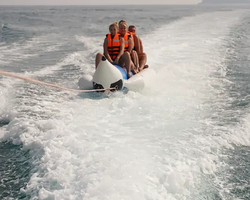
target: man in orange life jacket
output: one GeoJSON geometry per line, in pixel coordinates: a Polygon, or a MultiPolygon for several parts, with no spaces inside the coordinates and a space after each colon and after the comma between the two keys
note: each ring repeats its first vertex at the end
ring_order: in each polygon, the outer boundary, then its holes
{"type": "Polygon", "coordinates": [[[130,71],[132,70],[133,73],[137,73],[136,68],[134,64],[131,59],[130,52],[131,54],[133,47],[134,49],[134,44],[133,40],[131,36],[128,32],[128,26],[125,20],[121,20],[119,23],[119,33],[124,40],[124,53],[121,57],[119,61],[119,63],[121,67],[125,66],[125,69],[126,67],[128,77],[131,77],[130,71]]]}
{"type": "Polygon", "coordinates": [[[146,65],[147,60],[147,56],[146,53],[143,52],[143,47],[141,39],[136,35],[136,27],[134,25],[130,25],[129,27],[129,31],[132,36],[133,36],[134,44],[134,48],[137,53],[139,60],[139,68],[138,70],[140,71],[144,69],[144,68],[148,68],[148,65],[146,65]]]}
{"type": "MultiPolygon", "coordinates": [[[[113,22],[115,23],[110,24],[109,29],[110,33],[106,35],[103,46],[104,50],[104,54],[108,61],[113,64],[118,65],[119,63],[120,58],[124,53],[124,40],[120,35],[118,32],[118,26],[117,22],[113,22]]],[[[96,56],[95,65],[97,69],[97,67],[99,63],[102,58],[103,54],[99,53],[96,56]]]]}

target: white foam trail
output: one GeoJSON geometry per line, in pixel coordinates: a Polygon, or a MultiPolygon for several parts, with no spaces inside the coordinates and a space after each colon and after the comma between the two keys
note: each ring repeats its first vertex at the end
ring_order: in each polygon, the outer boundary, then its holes
{"type": "Polygon", "coordinates": [[[8,46],[10,45],[1,47],[1,53],[0,58],[1,62],[5,63],[5,64],[9,63],[8,64],[14,61],[24,60],[24,59],[32,57],[38,55],[35,53],[30,51],[30,49],[36,45],[38,45],[39,41],[37,39],[33,39],[23,44],[15,43],[10,46],[12,47],[8,46]]]}
{"type": "Polygon", "coordinates": [[[24,43],[14,43],[10,45],[5,46],[0,46],[0,52],[1,50],[0,59],[0,64],[9,64],[13,62],[17,62],[23,60],[33,57],[36,57],[41,52],[49,52],[57,50],[62,46],[62,45],[61,41],[55,44],[55,40],[54,40],[49,37],[53,37],[53,35],[47,35],[45,36],[33,38],[29,40],[24,43]]]}
{"type": "MultiPolygon", "coordinates": [[[[86,57],[85,52],[73,52],[54,65],[47,66],[42,68],[39,70],[33,72],[27,71],[21,74],[18,74],[29,78],[35,78],[35,76],[43,75],[47,75],[54,74],[55,71],[58,70],[62,69],[63,66],[68,65],[72,65],[80,67],[83,69],[82,71],[89,74],[94,73],[94,69],[93,64],[87,63],[86,60],[87,60],[86,57]]],[[[12,84],[14,84],[21,81],[19,79],[15,79],[9,80],[9,78],[4,77],[4,81],[5,80],[8,82],[7,85],[12,84]]],[[[79,73],[79,77],[81,76],[79,73]]]]}
{"type": "Polygon", "coordinates": [[[32,196],[32,199],[74,199],[93,200],[100,199],[104,200],[131,199],[141,200],[152,199],[163,200],[192,199],[200,185],[201,172],[213,175],[219,166],[215,162],[218,158],[216,153],[222,144],[217,142],[223,139],[217,126],[210,121],[211,107],[219,91],[214,85],[220,86],[221,82],[214,77],[214,73],[224,68],[225,48],[231,28],[239,22],[241,17],[244,13],[240,11],[232,12],[215,12],[186,18],[162,27],[152,34],[145,37],[143,41],[149,60],[150,67],[154,68],[158,73],[158,81],[152,84],[152,89],[143,93],[128,92],[126,95],[120,92],[113,94],[108,98],[91,98],[87,96],[67,102],[62,95],[53,96],[39,99],[36,108],[33,112],[42,111],[48,114],[52,118],[32,120],[28,115],[12,121],[8,127],[10,131],[4,136],[4,140],[11,139],[15,143],[23,143],[25,148],[31,149],[39,157],[34,156],[35,171],[24,191],[32,196]]]}
{"type": "Polygon", "coordinates": [[[95,37],[79,36],[75,36],[78,41],[84,44],[84,51],[78,53],[77,57],[80,57],[80,59],[78,58],[80,62],[79,66],[81,67],[83,73],[92,75],[94,72],[95,66],[94,68],[95,59],[95,55],[100,52],[103,52],[103,46],[104,38],[102,37],[95,37]],[[93,45],[94,44],[96,45],[93,45]]]}
{"type": "Polygon", "coordinates": [[[7,90],[4,84],[0,84],[0,103],[1,101],[0,108],[0,113],[2,113],[7,104],[7,93],[6,95],[7,91],[7,90]]]}
{"type": "Polygon", "coordinates": [[[101,52],[103,51],[103,47],[101,46],[103,46],[104,38],[97,37],[93,38],[94,37],[80,36],[75,36],[76,40],[77,40],[82,43],[83,43],[83,44],[85,48],[86,49],[90,52],[94,51],[101,52]],[[96,45],[93,45],[94,44],[96,45]]]}

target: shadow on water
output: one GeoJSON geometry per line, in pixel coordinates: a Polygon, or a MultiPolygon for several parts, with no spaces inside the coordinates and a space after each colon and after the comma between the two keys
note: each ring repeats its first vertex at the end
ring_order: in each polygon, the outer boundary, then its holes
{"type": "Polygon", "coordinates": [[[14,145],[8,142],[2,142],[4,143],[0,143],[0,175],[1,179],[0,180],[0,199],[2,200],[13,199],[28,199],[29,197],[20,191],[21,188],[25,188],[25,187],[27,183],[30,178],[31,172],[30,174],[31,170],[32,167],[30,163],[30,156],[29,151],[25,151],[22,149],[22,145],[14,145]]]}
{"type": "Polygon", "coordinates": [[[108,98],[108,95],[102,92],[91,92],[89,93],[80,93],[77,95],[79,99],[88,99],[99,100],[108,98]]]}
{"type": "Polygon", "coordinates": [[[2,127],[9,124],[11,119],[10,120],[10,116],[4,115],[5,116],[0,116],[0,127],[2,127]]]}
{"type": "Polygon", "coordinates": [[[122,94],[127,94],[129,90],[126,88],[123,89],[118,91],[113,92],[110,92],[109,94],[105,92],[96,92],[78,93],[78,95],[77,95],[79,99],[88,99],[97,100],[106,99],[110,97],[111,96],[116,95],[117,92],[119,93],[120,92],[124,93],[122,94]]]}

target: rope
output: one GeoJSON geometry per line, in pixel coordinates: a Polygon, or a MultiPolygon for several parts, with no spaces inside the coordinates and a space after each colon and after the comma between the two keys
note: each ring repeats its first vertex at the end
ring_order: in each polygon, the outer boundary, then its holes
{"type": "Polygon", "coordinates": [[[25,77],[18,75],[3,71],[0,71],[0,75],[1,73],[2,75],[16,78],[31,82],[33,83],[40,84],[55,88],[59,89],[64,90],[75,92],[92,92],[103,91],[107,91],[107,90],[109,91],[117,88],[112,88],[98,89],[86,90],[82,90],[72,89],[64,87],[57,85],[44,82],[37,80],[31,78],[25,77]]]}

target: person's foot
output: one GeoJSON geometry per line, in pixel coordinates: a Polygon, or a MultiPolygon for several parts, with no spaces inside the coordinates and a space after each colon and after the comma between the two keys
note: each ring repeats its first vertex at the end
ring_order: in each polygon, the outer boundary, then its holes
{"type": "Polygon", "coordinates": [[[134,70],[130,70],[134,73],[132,74],[137,74],[138,72],[138,70],[136,69],[132,69],[134,70]]]}
{"type": "Polygon", "coordinates": [[[148,64],[147,66],[146,64],[143,68],[139,68],[139,72],[140,72],[144,69],[149,68],[148,64]]]}
{"type": "Polygon", "coordinates": [[[128,79],[132,77],[132,76],[129,72],[127,75],[128,79]]]}
{"type": "Polygon", "coordinates": [[[149,68],[148,64],[147,66],[146,64],[143,69],[149,68]]]}

